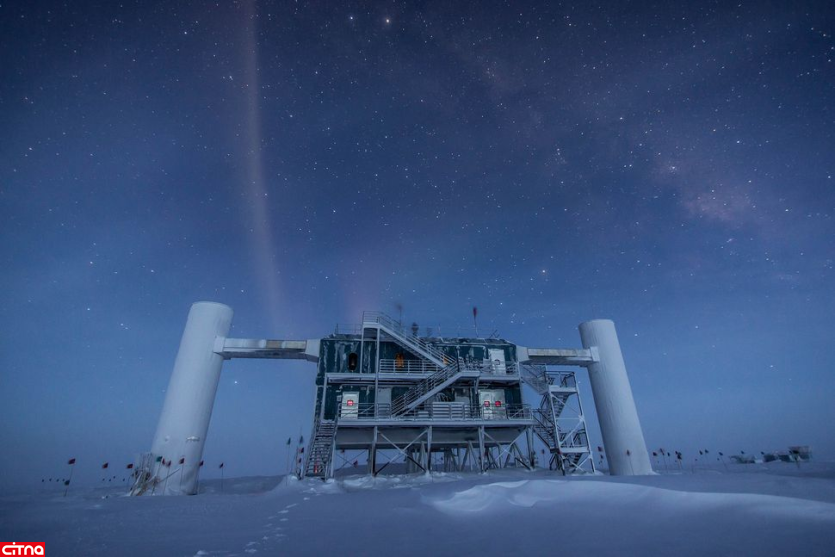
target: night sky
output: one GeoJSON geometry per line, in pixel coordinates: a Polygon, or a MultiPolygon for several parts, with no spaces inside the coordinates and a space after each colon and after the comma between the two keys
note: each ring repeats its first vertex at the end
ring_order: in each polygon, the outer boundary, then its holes
{"type": "MultiPolygon", "coordinates": [[[[232,337],[300,339],[326,337],[337,323],[357,323],[363,310],[383,310],[442,334],[473,335],[472,306],[479,307],[479,329],[529,347],[579,347],[578,322],[600,317],[615,320],[648,446],[682,450],[688,460],[700,449],[749,454],[809,443],[818,459],[835,458],[835,66],[835,8],[828,2],[499,3],[495,2],[32,2],[0,3],[0,454],[0,486],[18,488],[67,475],[66,459],[77,457],[76,478],[85,483],[101,482],[100,464],[108,460],[121,481],[124,465],[149,448],[189,307],[196,300],[222,301],[235,309],[232,337]]],[[[316,366],[302,362],[232,360],[224,368],[206,448],[206,478],[225,460],[227,475],[282,473],[287,436],[310,435],[316,366]]],[[[591,416],[592,446],[602,443],[595,419],[591,416]]],[[[585,409],[594,412],[583,370],[585,409]]]]}

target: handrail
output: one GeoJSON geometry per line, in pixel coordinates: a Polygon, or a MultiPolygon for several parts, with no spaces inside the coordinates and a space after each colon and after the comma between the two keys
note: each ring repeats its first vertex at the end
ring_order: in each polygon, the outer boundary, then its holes
{"type": "Polygon", "coordinates": [[[521,364],[519,366],[520,371],[520,375],[523,381],[528,384],[541,394],[546,393],[550,384],[546,370],[545,365],[521,364]]]}
{"type": "Polygon", "coordinates": [[[480,371],[483,373],[497,375],[515,375],[518,373],[517,364],[511,361],[505,361],[501,362],[501,365],[497,365],[492,361],[488,360],[480,361],[476,361],[462,360],[460,365],[463,370],[475,370],[480,371]],[[506,371],[500,372],[499,370],[503,368],[506,371]]]}
{"type": "Polygon", "coordinates": [[[430,374],[442,369],[434,363],[427,360],[406,360],[380,359],[380,373],[417,373],[430,374]]]}
{"type": "Polygon", "coordinates": [[[429,376],[423,379],[393,402],[392,410],[395,415],[401,413],[405,410],[412,404],[416,403],[421,397],[425,396],[444,383],[460,371],[460,366],[458,362],[454,362],[429,376]]]}
{"type": "Polygon", "coordinates": [[[532,412],[532,416],[538,425],[552,433],[554,432],[555,426],[553,422],[549,420],[547,414],[543,410],[537,409],[532,412]]]}
{"type": "Polygon", "coordinates": [[[485,407],[462,402],[434,402],[426,403],[415,409],[409,410],[399,414],[392,414],[392,403],[360,403],[349,409],[340,408],[340,418],[344,426],[345,421],[386,419],[407,421],[422,420],[472,421],[487,420],[525,420],[536,419],[534,416],[537,411],[531,410],[530,404],[507,404],[500,407],[485,407]]]}
{"type": "Polygon", "coordinates": [[[407,344],[411,344],[418,349],[428,354],[439,363],[444,363],[450,358],[447,355],[416,335],[412,334],[404,329],[401,323],[394,320],[383,312],[367,311],[362,315],[363,324],[368,323],[376,323],[382,325],[397,335],[407,344]]]}
{"type": "MultiPolygon", "coordinates": [[[[380,373],[422,373],[427,374],[436,372],[444,368],[426,360],[408,360],[380,359],[380,373]]],[[[459,363],[461,369],[468,371],[480,371],[481,373],[495,375],[507,375],[514,376],[517,372],[517,367],[515,362],[508,361],[502,362],[505,372],[500,372],[501,367],[489,361],[480,362],[461,360],[459,363]]]]}
{"type": "Polygon", "coordinates": [[[311,475],[318,464],[322,467],[316,474],[326,473],[325,471],[330,459],[327,450],[328,447],[322,442],[327,441],[328,446],[332,444],[337,428],[338,416],[333,420],[321,420],[317,418],[315,421],[313,435],[308,447],[304,462],[304,468],[302,473],[304,476],[311,475]]]}
{"type": "Polygon", "coordinates": [[[548,371],[545,365],[539,364],[519,364],[520,376],[524,382],[528,384],[541,394],[547,393],[550,386],[557,384],[560,388],[573,389],[577,389],[576,377],[574,372],[568,372],[548,371]]]}

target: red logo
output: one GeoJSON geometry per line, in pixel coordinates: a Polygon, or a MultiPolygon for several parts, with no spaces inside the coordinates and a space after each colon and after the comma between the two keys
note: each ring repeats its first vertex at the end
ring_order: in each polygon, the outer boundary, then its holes
{"type": "Polygon", "coordinates": [[[18,542],[6,543],[0,542],[0,555],[7,556],[31,556],[29,555],[40,556],[45,555],[45,543],[31,543],[18,542]]]}

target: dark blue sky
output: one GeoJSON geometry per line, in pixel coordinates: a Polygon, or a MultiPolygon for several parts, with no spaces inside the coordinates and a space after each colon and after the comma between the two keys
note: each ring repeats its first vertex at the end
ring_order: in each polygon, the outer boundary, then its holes
{"type": "MultiPolygon", "coordinates": [[[[480,326],[528,347],[577,347],[577,323],[599,317],[616,320],[648,444],[685,450],[761,451],[808,443],[820,458],[835,457],[835,388],[835,39],[835,12],[830,3],[555,3],[57,2],[4,2],[0,7],[0,388],[0,483],[5,487],[65,473],[66,458],[78,457],[80,478],[97,482],[100,462],[126,463],[149,447],[189,306],[194,300],[217,300],[235,308],[234,337],[317,338],[359,318],[362,309],[403,310],[405,320],[470,335],[470,308],[479,306],[480,326]]],[[[211,466],[224,459],[231,474],[278,473],[284,468],[284,440],[312,426],[313,364],[233,360],[224,369],[205,455],[211,466]]]]}

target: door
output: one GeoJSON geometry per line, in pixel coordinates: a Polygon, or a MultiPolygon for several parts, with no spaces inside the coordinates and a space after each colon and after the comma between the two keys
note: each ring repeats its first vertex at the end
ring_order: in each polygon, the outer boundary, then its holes
{"type": "Polygon", "coordinates": [[[479,402],[483,419],[493,419],[496,396],[493,391],[479,391],[479,402]]]}
{"type": "Polygon", "coordinates": [[[390,417],[391,413],[391,387],[379,387],[376,392],[377,410],[376,417],[390,417]]]}
{"type": "Polygon", "coordinates": [[[345,392],[342,399],[340,415],[340,419],[357,419],[358,415],[359,393],[357,392],[345,392]]]}
{"type": "Polygon", "coordinates": [[[497,374],[506,374],[507,372],[504,350],[500,349],[489,349],[489,356],[491,363],[492,373],[497,374]]]}

